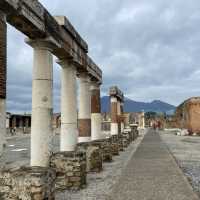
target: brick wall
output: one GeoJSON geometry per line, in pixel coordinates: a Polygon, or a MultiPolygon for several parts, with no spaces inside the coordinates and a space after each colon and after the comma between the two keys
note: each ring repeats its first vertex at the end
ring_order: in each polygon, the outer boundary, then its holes
{"type": "Polygon", "coordinates": [[[6,39],[7,29],[5,21],[0,16],[0,98],[6,98],[6,71],[7,59],[6,61],[7,55],[7,41],[6,39]]]}

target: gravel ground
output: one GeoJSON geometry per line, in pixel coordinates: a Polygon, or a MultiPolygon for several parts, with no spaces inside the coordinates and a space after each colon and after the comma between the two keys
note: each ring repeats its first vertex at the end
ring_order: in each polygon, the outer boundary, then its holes
{"type": "Polygon", "coordinates": [[[95,174],[89,173],[87,177],[87,182],[88,184],[86,188],[82,190],[78,191],[67,191],[62,193],[58,193],[56,196],[56,200],[106,200],[113,186],[118,180],[122,172],[122,171],[136,150],[138,146],[141,142],[144,136],[144,133],[141,133],[140,137],[129,146],[124,152],[120,152],[120,155],[114,157],[113,162],[109,163],[104,163],[103,167],[103,171],[101,173],[97,173],[95,174]]]}
{"type": "Polygon", "coordinates": [[[190,136],[177,136],[172,133],[172,132],[167,131],[163,131],[162,130],[161,135],[162,140],[166,143],[170,151],[176,160],[179,166],[188,179],[192,186],[194,190],[198,195],[200,198],[200,137],[190,136]]]}

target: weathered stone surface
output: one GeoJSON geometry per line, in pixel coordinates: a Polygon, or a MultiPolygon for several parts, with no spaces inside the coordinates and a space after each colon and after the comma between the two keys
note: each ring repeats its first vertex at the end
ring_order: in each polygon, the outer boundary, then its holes
{"type": "Polygon", "coordinates": [[[60,152],[53,154],[51,158],[50,165],[56,172],[56,190],[62,190],[73,189],[77,190],[83,188],[85,188],[86,184],[86,153],[82,151],[77,151],[75,152],[60,152]]]}
{"type": "Polygon", "coordinates": [[[54,200],[55,187],[55,180],[56,176],[55,171],[49,168],[35,167],[27,168],[23,167],[18,169],[4,170],[0,171],[0,199],[3,200],[19,200],[17,199],[24,200],[54,200]]]}
{"type": "Polygon", "coordinates": [[[102,169],[102,165],[103,161],[102,152],[99,146],[96,146],[92,145],[92,142],[88,142],[86,143],[80,143],[79,146],[80,150],[85,151],[86,153],[86,164],[87,162],[86,166],[87,172],[100,172],[102,169]]]}
{"type": "Polygon", "coordinates": [[[0,98],[6,99],[6,80],[7,62],[7,26],[5,21],[5,17],[4,15],[0,13],[0,98]]]}
{"type": "Polygon", "coordinates": [[[79,137],[90,137],[91,135],[91,119],[79,119],[78,122],[79,133],[79,137]]]}

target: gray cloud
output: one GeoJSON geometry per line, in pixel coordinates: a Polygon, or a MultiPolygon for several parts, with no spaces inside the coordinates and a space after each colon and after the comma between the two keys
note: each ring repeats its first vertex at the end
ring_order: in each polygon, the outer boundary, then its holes
{"type": "MultiPolygon", "coordinates": [[[[200,92],[199,86],[200,80],[199,58],[200,46],[200,31],[199,27],[200,19],[200,4],[199,0],[184,1],[180,0],[169,1],[161,0],[123,0],[87,0],[83,1],[79,0],[70,1],[60,0],[58,1],[40,0],[50,11],[54,15],[63,15],[67,16],[78,31],[89,44],[89,53],[97,64],[102,68],[104,75],[104,83],[102,87],[102,94],[106,95],[110,85],[117,84],[125,93],[129,98],[142,101],[150,101],[156,99],[163,100],[176,105],[191,96],[198,96],[200,92]]],[[[32,49],[24,43],[24,36],[9,26],[8,38],[8,109],[16,112],[30,110],[31,106],[32,53],[32,49]]],[[[58,65],[54,64],[54,103],[55,111],[59,111],[60,91],[60,69],[58,65]]]]}

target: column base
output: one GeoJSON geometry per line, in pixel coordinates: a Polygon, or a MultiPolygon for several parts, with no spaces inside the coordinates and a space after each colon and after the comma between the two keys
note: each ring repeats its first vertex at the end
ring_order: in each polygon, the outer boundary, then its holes
{"type": "Polygon", "coordinates": [[[111,162],[112,160],[112,155],[113,157],[112,153],[111,140],[111,138],[108,138],[104,139],[92,141],[92,145],[97,146],[101,149],[103,162],[111,162]]]}
{"type": "Polygon", "coordinates": [[[11,199],[9,200],[21,199],[42,200],[46,199],[50,200],[54,200],[55,198],[55,181],[56,175],[54,170],[48,168],[38,167],[21,167],[21,168],[13,170],[14,169],[9,170],[5,170],[0,172],[0,199],[2,200],[6,200],[11,199]]]}
{"type": "Polygon", "coordinates": [[[91,137],[78,137],[78,143],[82,143],[89,142],[91,141],[91,137]]]}
{"type": "Polygon", "coordinates": [[[102,152],[99,146],[97,146],[93,145],[93,142],[89,142],[87,143],[79,143],[78,147],[81,151],[85,151],[86,153],[86,171],[89,172],[94,172],[98,173],[98,172],[102,171],[103,167],[102,162],[103,164],[102,156],[102,152]]]}
{"type": "Polygon", "coordinates": [[[119,139],[118,135],[112,135],[111,140],[111,149],[112,155],[115,155],[113,156],[118,155],[119,155],[119,148],[120,150],[119,143],[119,139]]]}
{"type": "Polygon", "coordinates": [[[51,158],[50,165],[56,172],[56,182],[55,186],[56,190],[60,191],[65,190],[70,190],[70,189],[74,190],[78,190],[86,187],[86,153],[81,151],[75,151],[71,152],[60,152],[53,154],[51,158]]]}

